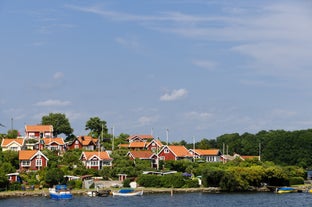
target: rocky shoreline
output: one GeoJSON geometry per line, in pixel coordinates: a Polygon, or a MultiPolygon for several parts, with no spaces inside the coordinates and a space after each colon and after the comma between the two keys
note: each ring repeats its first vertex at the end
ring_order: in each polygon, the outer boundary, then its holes
{"type": "MultiPolygon", "coordinates": [[[[144,194],[166,193],[170,194],[181,193],[192,193],[196,192],[211,193],[219,193],[223,192],[219,189],[221,188],[213,187],[211,187],[207,188],[137,188],[140,189],[144,190],[144,194]]],[[[36,190],[22,191],[8,191],[0,192],[0,199],[14,197],[36,196],[41,196],[45,197],[49,196],[49,192],[48,189],[44,189],[38,190],[40,189],[34,189],[36,190]]],[[[72,190],[73,195],[86,195],[86,193],[93,189],[83,189],[79,190],[72,190]]],[[[263,192],[270,191],[270,189],[266,188],[265,188],[253,189],[250,191],[263,192]]],[[[117,188],[112,188],[111,191],[116,191],[119,189],[117,188]]]]}

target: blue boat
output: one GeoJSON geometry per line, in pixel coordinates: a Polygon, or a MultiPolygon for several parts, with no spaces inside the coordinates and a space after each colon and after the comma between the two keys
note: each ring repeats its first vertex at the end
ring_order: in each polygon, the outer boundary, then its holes
{"type": "Polygon", "coordinates": [[[278,187],[280,188],[276,188],[276,193],[280,194],[287,193],[291,193],[296,192],[298,191],[294,188],[290,187],[278,187]]]}
{"type": "Polygon", "coordinates": [[[66,199],[72,199],[73,196],[71,192],[67,187],[66,185],[57,185],[53,188],[49,188],[49,190],[50,198],[53,199],[59,200],[66,199]]]}

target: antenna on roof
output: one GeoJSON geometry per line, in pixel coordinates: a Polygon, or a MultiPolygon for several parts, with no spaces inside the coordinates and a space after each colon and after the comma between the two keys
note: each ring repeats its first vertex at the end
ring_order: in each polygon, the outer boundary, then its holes
{"type": "Polygon", "coordinates": [[[169,140],[169,129],[167,127],[166,131],[166,135],[167,143],[168,146],[169,140]]]}

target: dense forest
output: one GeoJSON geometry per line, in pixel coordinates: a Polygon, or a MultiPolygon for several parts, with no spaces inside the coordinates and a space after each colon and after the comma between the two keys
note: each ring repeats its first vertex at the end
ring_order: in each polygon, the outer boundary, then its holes
{"type": "MultiPolygon", "coordinates": [[[[306,168],[312,167],[312,129],[292,131],[279,130],[261,131],[255,134],[247,133],[241,134],[235,133],[222,135],[214,139],[203,139],[200,141],[195,143],[195,147],[204,149],[217,148],[221,150],[225,154],[230,154],[237,153],[241,155],[261,155],[261,161],[270,161],[280,165],[294,165],[306,168]]],[[[188,148],[193,148],[193,144],[182,141],[175,144],[184,144],[188,148]]]]}

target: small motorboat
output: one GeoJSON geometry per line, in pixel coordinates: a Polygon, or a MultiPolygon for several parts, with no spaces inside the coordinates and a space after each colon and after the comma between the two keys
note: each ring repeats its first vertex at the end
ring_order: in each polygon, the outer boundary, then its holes
{"type": "Polygon", "coordinates": [[[122,189],[117,192],[114,192],[112,193],[114,197],[115,196],[126,196],[124,197],[131,196],[142,196],[143,194],[143,190],[139,191],[134,191],[134,189],[122,189]]]}
{"type": "Polygon", "coordinates": [[[73,197],[72,193],[71,192],[67,187],[66,185],[57,185],[53,188],[49,188],[49,190],[50,198],[53,199],[59,200],[64,199],[72,199],[73,197]]]}

